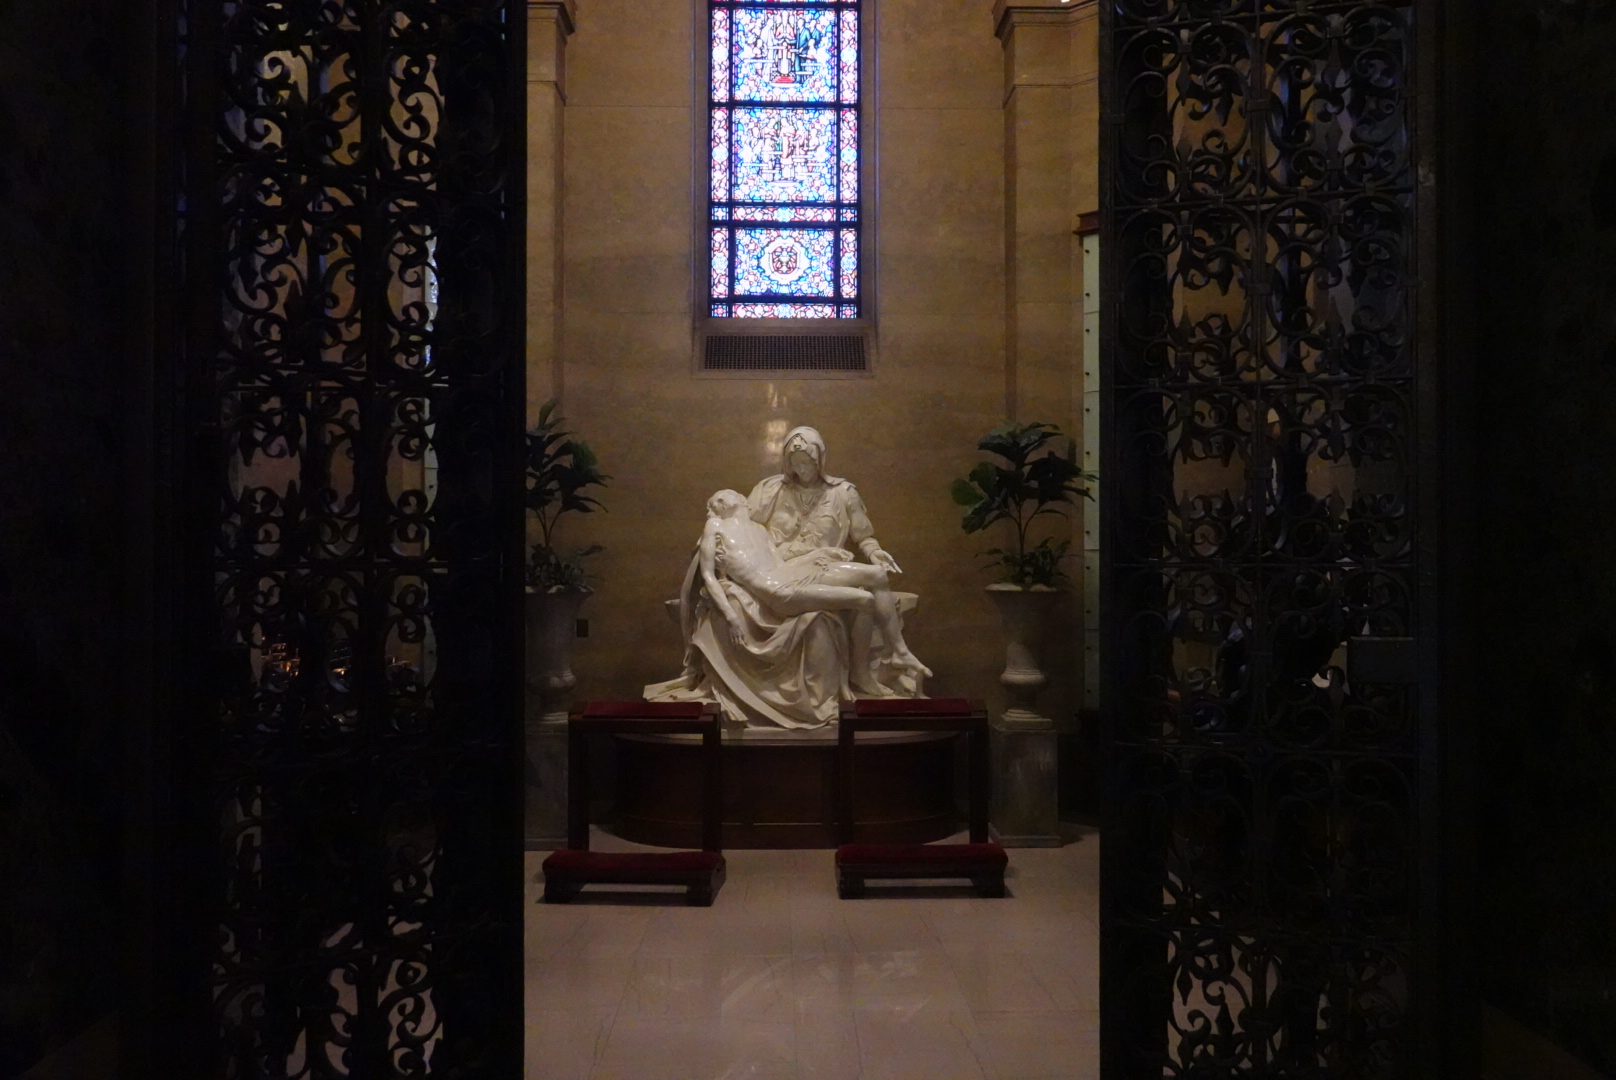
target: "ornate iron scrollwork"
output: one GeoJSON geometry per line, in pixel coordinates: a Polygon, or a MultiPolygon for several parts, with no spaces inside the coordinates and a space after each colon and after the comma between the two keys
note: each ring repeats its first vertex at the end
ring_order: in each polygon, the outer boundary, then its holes
{"type": "Polygon", "coordinates": [[[192,721],[205,849],[196,854],[199,911],[215,928],[208,952],[215,1075],[234,1077],[505,1077],[521,1072],[520,773],[521,313],[523,6],[507,0],[192,0],[185,5],[187,103],[195,122],[184,187],[193,303],[187,372],[195,447],[191,463],[206,592],[197,615],[222,662],[192,721]]]}
{"type": "Polygon", "coordinates": [[[1417,686],[1349,678],[1349,639],[1416,637],[1414,262],[1413,0],[1106,0],[1105,284],[1102,330],[1108,340],[1105,580],[1112,757],[1105,850],[1102,987],[1105,1075],[1120,1077],[1402,1077],[1412,1073],[1418,798],[1417,686]]]}

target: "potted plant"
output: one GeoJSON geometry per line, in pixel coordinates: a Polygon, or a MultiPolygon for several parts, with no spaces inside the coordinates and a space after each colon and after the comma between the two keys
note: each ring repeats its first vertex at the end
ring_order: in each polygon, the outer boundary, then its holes
{"type": "Polygon", "coordinates": [[[540,712],[547,717],[565,713],[567,695],[577,682],[569,664],[578,613],[584,601],[592,594],[583,560],[603,549],[597,543],[563,555],[557,545],[557,526],[568,512],[591,513],[604,507],[584,489],[605,486],[610,478],[600,471],[595,455],[587,444],[564,431],[556,399],[543,404],[535,428],[527,434],[525,506],[537,522],[538,541],[532,545],[526,567],[527,683],[542,701],[540,712]]]}
{"type": "Polygon", "coordinates": [[[1075,444],[1067,438],[1064,453],[1058,451],[1058,440],[1065,439],[1057,425],[1045,423],[1006,423],[995,428],[980,440],[978,448],[1003,460],[979,462],[967,478],[954,480],[952,490],[954,501],[967,509],[961,525],[967,534],[983,531],[1002,522],[1010,522],[1012,546],[985,550],[1001,579],[986,588],[999,610],[1006,634],[1007,664],[1000,680],[1012,694],[1013,704],[1005,719],[1040,719],[1030,706],[1048,680],[1037,663],[1042,627],[1051,602],[1070,585],[1062,565],[1071,542],[1047,536],[1029,545],[1029,534],[1038,518],[1048,516],[1064,517],[1068,506],[1091,494],[1085,484],[1095,478],[1078,467],[1075,444]]]}

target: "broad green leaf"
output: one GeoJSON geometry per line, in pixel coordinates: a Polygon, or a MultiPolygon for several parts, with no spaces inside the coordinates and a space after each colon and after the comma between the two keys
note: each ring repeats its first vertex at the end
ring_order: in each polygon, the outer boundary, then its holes
{"type": "Polygon", "coordinates": [[[590,469],[598,464],[597,458],[586,442],[574,439],[563,448],[563,452],[570,453],[574,467],[580,469],[590,469]]]}
{"type": "Polygon", "coordinates": [[[962,530],[968,534],[980,531],[991,523],[989,516],[990,511],[989,504],[984,502],[966,514],[962,521],[962,530]]]}
{"type": "Polygon", "coordinates": [[[985,498],[984,494],[967,479],[955,479],[952,484],[951,490],[953,501],[959,505],[969,507],[975,506],[985,498]]]}
{"type": "Polygon", "coordinates": [[[976,485],[987,499],[991,499],[997,491],[1001,490],[1000,471],[990,462],[979,462],[973,469],[969,476],[970,481],[976,485]]]}

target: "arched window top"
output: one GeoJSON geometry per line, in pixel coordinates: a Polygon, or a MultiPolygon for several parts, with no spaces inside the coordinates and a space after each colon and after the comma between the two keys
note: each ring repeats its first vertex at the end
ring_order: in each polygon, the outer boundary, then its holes
{"type": "Polygon", "coordinates": [[[717,318],[858,318],[860,314],[860,0],[710,0],[710,314],[717,318]]]}

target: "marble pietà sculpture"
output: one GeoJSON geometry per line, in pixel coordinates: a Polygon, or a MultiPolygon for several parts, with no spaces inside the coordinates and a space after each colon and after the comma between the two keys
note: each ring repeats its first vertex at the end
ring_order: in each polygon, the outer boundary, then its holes
{"type": "Polygon", "coordinates": [[[857,697],[920,697],[929,671],[911,652],[904,639],[899,603],[888,578],[902,570],[876,540],[864,505],[852,483],[824,472],[825,445],[817,430],[802,426],[788,433],[782,448],[782,473],[761,480],[747,499],[731,489],[718,492],[708,501],[708,520],[680,594],[681,629],[686,643],[685,672],[678,678],[645,687],[649,701],[717,700],[730,721],[754,727],[813,728],[833,721],[842,702],[857,697]],[[849,545],[855,546],[868,562],[858,562],[849,545]]]}

